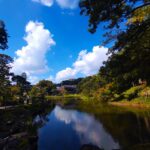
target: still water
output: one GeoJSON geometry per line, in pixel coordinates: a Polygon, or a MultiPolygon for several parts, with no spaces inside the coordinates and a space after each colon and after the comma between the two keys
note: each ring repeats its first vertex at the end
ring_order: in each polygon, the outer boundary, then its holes
{"type": "Polygon", "coordinates": [[[104,107],[102,111],[102,109],[98,108],[92,111],[87,110],[81,111],[61,108],[60,106],[56,106],[46,117],[46,122],[43,118],[44,125],[38,129],[38,149],[41,150],[97,150],[102,149],[106,150],[119,149],[129,149],[127,148],[135,149],[140,148],[146,149],[146,148],[150,149],[149,142],[150,144],[150,124],[149,111],[148,116],[144,114],[140,115],[133,112],[127,111],[120,111],[114,107],[112,111],[110,108],[105,109],[104,107]]]}

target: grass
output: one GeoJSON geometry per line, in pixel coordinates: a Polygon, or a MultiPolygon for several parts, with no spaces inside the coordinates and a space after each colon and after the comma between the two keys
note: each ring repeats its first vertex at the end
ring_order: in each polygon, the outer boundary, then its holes
{"type": "Polygon", "coordinates": [[[114,105],[127,106],[137,107],[146,108],[150,108],[150,87],[145,85],[142,85],[138,86],[132,87],[121,94],[123,99],[120,99],[119,101],[109,102],[114,105]]]}
{"type": "MultiPolygon", "coordinates": [[[[80,104],[84,105],[88,104],[92,105],[96,104],[96,105],[100,103],[100,101],[93,98],[88,97],[81,94],[64,94],[66,95],[54,96],[48,96],[45,98],[49,101],[51,101],[55,103],[56,104],[61,104],[62,106],[73,105],[80,104]]],[[[138,108],[150,108],[150,97],[148,98],[140,97],[136,97],[138,98],[135,98],[129,101],[130,100],[124,99],[120,101],[114,102],[109,102],[109,104],[119,106],[133,107],[138,108]]]]}
{"type": "Polygon", "coordinates": [[[150,108],[150,97],[148,98],[140,97],[136,97],[138,98],[135,98],[129,101],[125,99],[117,102],[111,102],[109,103],[113,105],[124,106],[129,106],[143,108],[150,108]]]}

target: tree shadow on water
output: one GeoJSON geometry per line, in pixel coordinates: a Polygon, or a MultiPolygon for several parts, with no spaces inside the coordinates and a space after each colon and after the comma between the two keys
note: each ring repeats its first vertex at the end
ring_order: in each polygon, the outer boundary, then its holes
{"type": "Polygon", "coordinates": [[[85,144],[81,146],[80,150],[105,150],[103,149],[102,149],[97,146],[89,144],[85,144]]]}

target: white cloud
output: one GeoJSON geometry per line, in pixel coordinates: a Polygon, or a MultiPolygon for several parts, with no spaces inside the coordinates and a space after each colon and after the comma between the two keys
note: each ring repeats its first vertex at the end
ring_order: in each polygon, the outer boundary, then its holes
{"type": "Polygon", "coordinates": [[[26,34],[24,38],[24,39],[27,43],[27,45],[16,51],[16,58],[15,58],[13,63],[12,64],[12,71],[16,74],[21,74],[22,72],[26,72],[29,77],[30,81],[37,81],[37,76],[40,74],[45,72],[49,70],[48,66],[47,65],[46,54],[53,45],[55,45],[55,40],[54,42],[53,37],[49,30],[48,30],[44,28],[44,24],[40,22],[37,22],[29,21],[25,29],[26,34]]]}
{"type": "Polygon", "coordinates": [[[46,6],[51,7],[53,4],[54,0],[33,0],[31,1],[36,2],[46,6]]]}
{"type": "MultiPolygon", "coordinates": [[[[68,9],[74,9],[78,6],[79,0],[55,0],[57,3],[61,8],[68,9]]],[[[53,5],[54,1],[54,0],[33,0],[31,1],[36,2],[46,6],[51,7],[53,5]]]]}
{"type": "Polygon", "coordinates": [[[77,7],[79,2],[79,0],[56,0],[56,1],[61,8],[66,8],[73,9],[77,7]]]}
{"type": "Polygon", "coordinates": [[[87,52],[87,50],[82,50],[79,54],[78,58],[74,64],[73,63],[73,67],[78,71],[76,72],[79,72],[84,73],[82,74],[89,76],[87,75],[92,75],[96,73],[103,64],[103,61],[107,60],[108,56],[106,54],[108,50],[107,48],[98,46],[94,46],[92,52],[87,52]]]}
{"type": "Polygon", "coordinates": [[[66,68],[66,69],[59,71],[56,75],[55,81],[58,82],[60,82],[67,79],[74,78],[75,78],[75,76],[77,73],[75,69],[70,68],[66,68]]]}
{"type": "Polygon", "coordinates": [[[69,67],[65,69],[60,71],[56,74],[55,81],[56,82],[62,82],[60,81],[64,80],[76,77],[77,74],[83,74],[84,76],[88,76],[96,74],[100,68],[103,64],[103,61],[106,61],[108,57],[106,54],[108,50],[108,48],[98,46],[94,46],[92,52],[87,52],[87,50],[82,50],[79,54],[77,59],[73,64],[71,68],[69,68],[69,67]]]}

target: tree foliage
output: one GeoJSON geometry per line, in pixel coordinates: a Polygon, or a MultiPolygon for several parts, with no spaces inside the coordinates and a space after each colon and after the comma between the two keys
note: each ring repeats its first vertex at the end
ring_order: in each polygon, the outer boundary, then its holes
{"type": "Polygon", "coordinates": [[[5,28],[5,25],[3,21],[0,21],[0,49],[4,50],[8,48],[7,41],[8,43],[8,36],[7,32],[5,28]]]}
{"type": "MultiPolygon", "coordinates": [[[[96,30],[99,24],[105,22],[109,23],[108,24],[105,28],[110,29],[115,28],[119,28],[121,27],[121,23],[125,21],[123,20],[128,20],[129,18],[133,18],[133,16],[139,17],[139,13],[141,17],[144,18],[145,14],[141,14],[141,12],[145,12],[145,8],[149,13],[149,9],[150,1],[148,0],[106,0],[108,1],[100,0],[80,0],[80,4],[79,5],[81,9],[81,14],[84,15],[89,16],[89,31],[92,33],[96,32],[96,30]]],[[[137,21],[139,22],[137,18],[137,21]]]]}
{"type": "Polygon", "coordinates": [[[99,24],[103,24],[105,29],[107,29],[107,31],[104,35],[106,38],[103,44],[107,44],[113,40],[117,40],[117,42],[111,50],[116,50],[121,49],[126,45],[129,43],[125,43],[131,40],[126,40],[133,38],[133,40],[137,39],[142,34],[143,30],[145,30],[150,27],[149,26],[149,21],[147,22],[145,21],[150,19],[150,1],[148,0],[111,0],[107,1],[101,0],[80,0],[80,2],[81,14],[89,17],[89,31],[92,33],[96,32],[96,30],[99,24]],[[131,32],[129,36],[126,34],[126,30],[130,30],[131,32]]]}
{"type": "Polygon", "coordinates": [[[88,96],[92,97],[94,93],[100,86],[100,81],[99,76],[90,76],[88,77],[87,77],[81,80],[81,81],[77,86],[77,90],[78,92],[88,96]]]}
{"type": "Polygon", "coordinates": [[[55,86],[52,82],[53,81],[46,80],[42,80],[36,85],[39,89],[43,89],[45,94],[47,95],[51,93],[52,91],[53,88],[54,90],[55,86]]]}
{"type": "MultiPolygon", "coordinates": [[[[4,86],[7,86],[9,84],[10,68],[11,68],[10,63],[12,62],[12,58],[9,56],[4,54],[0,54],[0,84],[1,82],[0,87],[0,88],[1,93],[3,90],[1,89],[6,87],[4,86]]],[[[7,33],[5,29],[5,25],[4,22],[0,21],[0,49],[4,49],[3,50],[7,48],[7,37],[8,37],[7,33]]]]}
{"type": "Polygon", "coordinates": [[[31,83],[27,81],[27,77],[26,73],[22,73],[21,75],[15,75],[12,77],[12,81],[16,83],[16,85],[20,87],[22,91],[22,94],[24,92],[28,92],[30,90],[31,86],[30,83],[31,85],[31,83]]]}
{"type": "Polygon", "coordinates": [[[9,80],[11,75],[10,71],[10,67],[11,68],[9,64],[11,63],[9,62],[13,62],[12,61],[11,57],[8,56],[3,54],[0,54],[0,100],[4,102],[5,101],[9,98],[9,93],[10,89],[9,91],[10,84],[10,80],[9,80]]]}
{"type": "Polygon", "coordinates": [[[51,81],[47,80],[40,80],[42,81],[38,81],[40,82],[38,83],[32,87],[31,92],[30,90],[30,95],[33,100],[38,99],[40,99],[42,102],[44,100],[45,96],[52,94],[53,91],[56,87],[55,86],[51,81]]]}
{"type": "MultiPolygon", "coordinates": [[[[10,68],[11,68],[10,63],[12,62],[12,58],[9,56],[4,54],[0,54],[0,99],[1,103],[5,103],[8,98],[9,98],[10,94],[10,89],[9,91],[10,83],[10,75],[11,77],[10,68]]],[[[7,44],[8,40],[6,39],[8,39],[8,35],[6,31],[4,22],[2,21],[0,21],[0,49],[4,50],[8,47],[7,44]]]]}
{"type": "Polygon", "coordinates": [[[14,97],[18,96],[16,97],[20,100],[19,101],[23,103],[27,98],[27,96],[31,88],[31,83],[27,81],[27,77],[26,73],[22,73],[21,75],[13,75],[12,80],[14,84],[15,82],[15,85],[12,85],[11,89],[12,93],[12,96],[14,97]]]}

